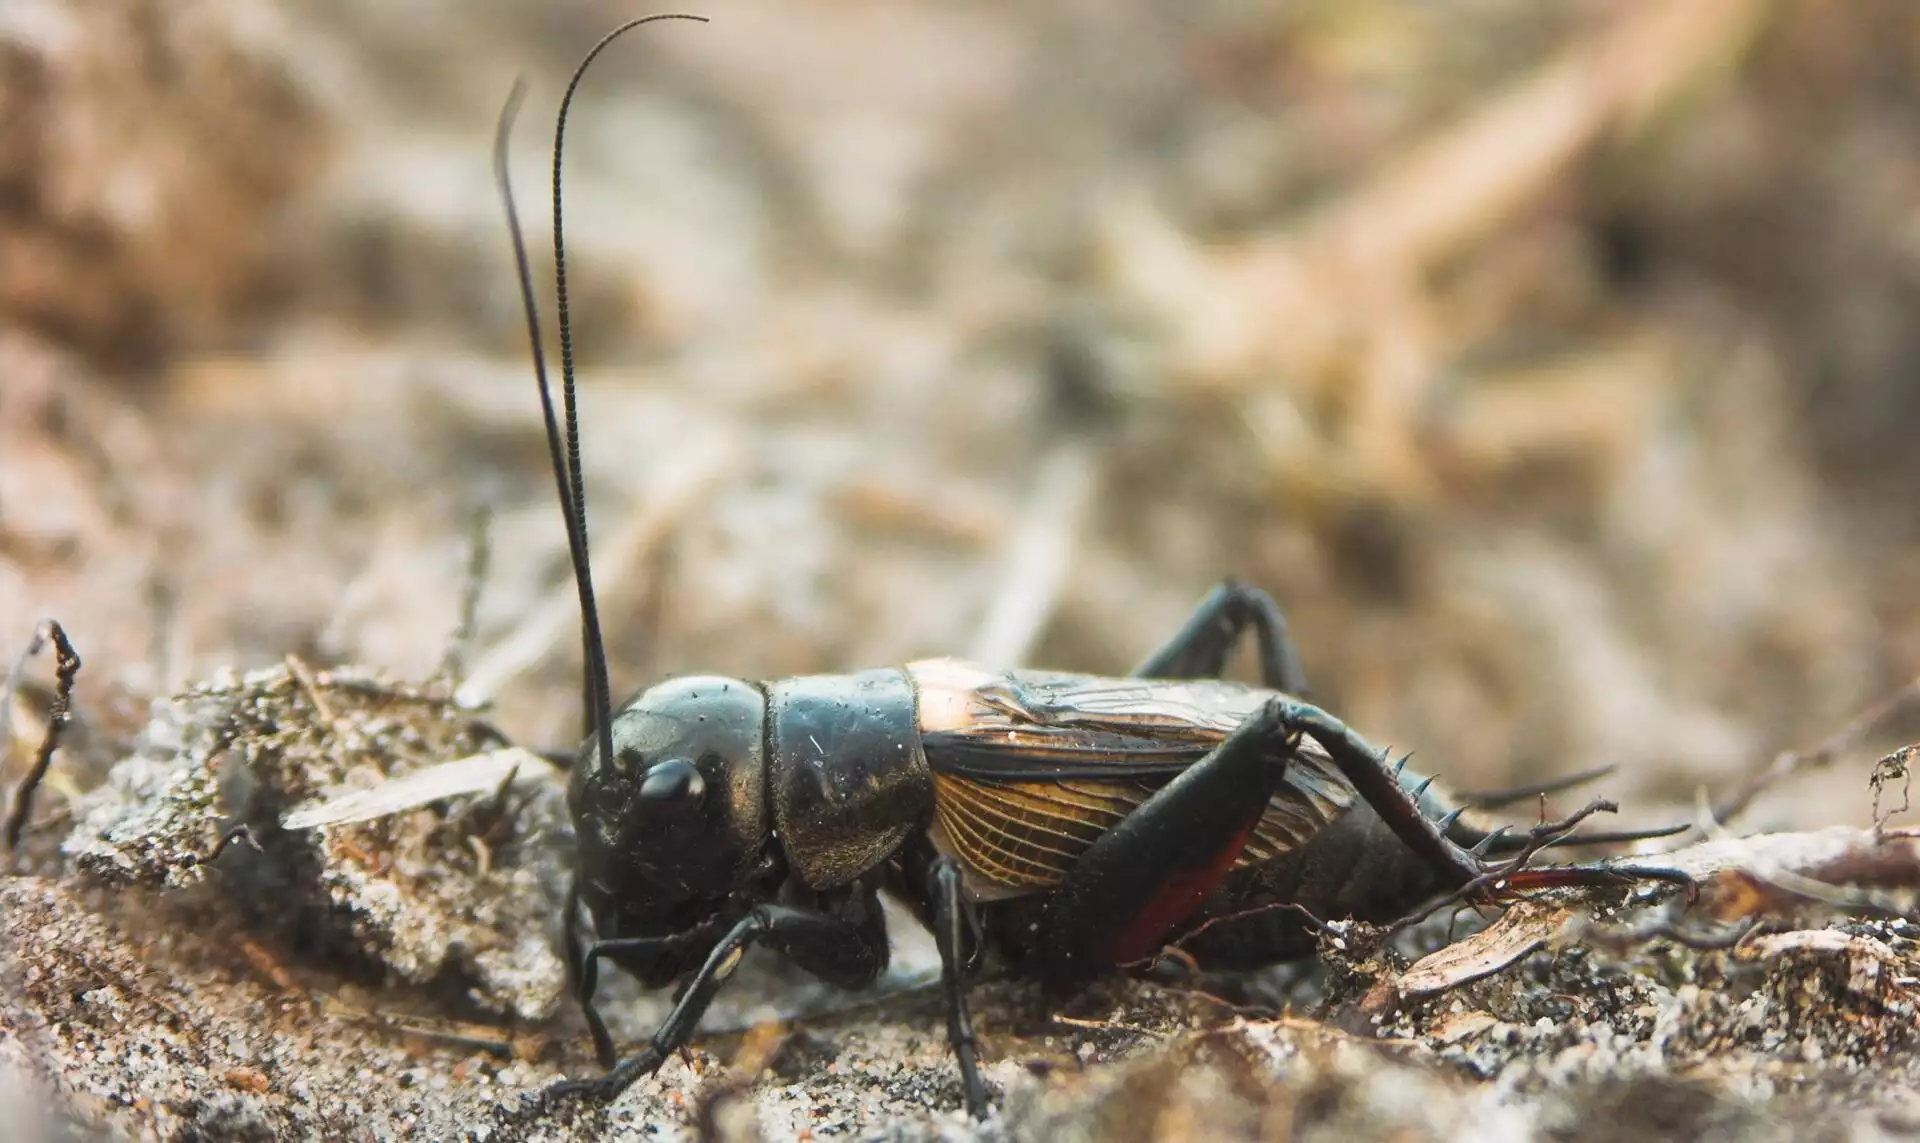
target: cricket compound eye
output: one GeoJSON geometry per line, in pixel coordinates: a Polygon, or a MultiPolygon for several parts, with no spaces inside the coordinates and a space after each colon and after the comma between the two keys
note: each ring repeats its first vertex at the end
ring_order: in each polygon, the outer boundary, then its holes
{"type": "Polygon", "coordinates": [[[656,804],[680,803],[698,801],[705,793],[705,780],[692,760],[681,757],[674,757],[658,762],[647,770],[638,791],[641,800],[656,804]]]}
{"type": "Polygon", "coordinates": [[[605,887],[601,907],[621,916],[622,932],[654,934],[656,925],[692,902],[724,899],[739,879],[757,870],[773,836],[765,788],[765,693],[742,680],[694,675],[665,681],[632,698],[612,719],[613,764],[601,765],[598,746],[589,740],[570,778],[568,798],[586,883],[605,887]]]}

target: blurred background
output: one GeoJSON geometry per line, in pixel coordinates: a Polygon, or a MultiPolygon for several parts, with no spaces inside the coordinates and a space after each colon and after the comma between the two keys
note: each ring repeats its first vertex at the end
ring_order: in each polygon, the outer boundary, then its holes
{"type": "MultiPolygon", "coordinates": [[[[1899,0],[1566,0],[962,4],[818,0],[777,5],[690,4],[714,22],[655,24],[606,53],[581,90],[568,138],[568,222],[591,514],[616,691],[689,669],[763,677],[957,654],[1094,672],[1126,670],[1226,574],[1267,587],[1287,611],[1320,701],[1460,786],[1501,785],[1611,762],[1633,822],[1690,813],[1700,787],[1720,798],[1781,751],[1814,743],[1920,670],[1920,384],[1920,9],[1899,0]]],[[[22,646],[42,614],[61,617],[87,659],[79,693],[88,729],[112,739],[139,727],[147,699],[222,669],[299,657],[428,675],[453,646],[477,512],[491,515],[477,627],[460,673],[521,742],[565,745],[577,734],[577,624],[489,152],[493,121],[516,75],[532,83],[513,168],[542,275],[551,115],[571,65],[632,5],[372,0],[9,0],[0,7],[0,643],[22,646]]],[[[1866,820],[1866,766],[1888,735],[1769,791],[1741,827],[1866,820]]]]}

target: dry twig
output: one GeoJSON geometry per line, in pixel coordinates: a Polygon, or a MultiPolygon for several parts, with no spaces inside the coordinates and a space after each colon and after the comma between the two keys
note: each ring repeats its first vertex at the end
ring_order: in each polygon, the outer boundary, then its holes
{"type": "Polygon", "coordinates": [[[12,699],[27,661],[51,640],[56,650],[56,691],[49,711],[46,730],[29,771],[12,793],[5,825],[6,844],[10,851],[16,848],[31,812],[34,794],[50,768],[52,757],[72,716],[72,694],[75,678],[82,662],[58,621],[48,619],[42,623],[8,679],[4,704],[0,706],[0,744],[6,741],[5,714],[10,713],[12,699]]]}
{"type": "Polygon", "coordinates": [[[1910,744],[1883,757],[1876,763],[1869,780],[1873,795],[1872,813],[1876,835],[1883,834],[1886,820],[1911,808],[1911,789],[1912,779],[1909,764],[1918,747],[1910,744]],[[1884,788],[1896,779],[1900,781],[1902,798],[1900,805],[1889,809],[1884,816],[1881,811],[1881,799],[1884,788]]]}
{"type": "MultiPolygon", "coordinates": [[[[684,513],[716,484],[734,464],[737,451],[729,441],[687,449],[688,460],[668,466],[663,482],[649,490],[648,499],[631,514],[620,531],[601,547],[603,570],[595,575],[603,610],[610,611],[633,590],[631,570],[672,531],[684,513]]],[[[478,657],[454,694],[457,704],[468,709],[482,706],[508,682],[544,659],[578,623],[578,603],[571,577],[539,603],[508,636],[478,657]]]]}
{"type": "MultiPolygon", "coordinates": [[[[1801,770],[1828,766],[1842,753],[1850,749],[1920,697],[1920,678],[1916,678],[1868,707],[1824,739],[1808,749],[1781,753],[1766,767],[1752,775],[1734,794],[1713,810],[1713,820],[1720,824],[1745,811],[1761,793],[1801,770]]],[[[1879,819],[1876,784],[1875,818],[1879,819]]]]}
{"type": "MultiPolygon", "coordinates": [[[[1197,384],[1237,388],[1274,376],[1350,378],[1326,367],[1380,322],[1370,299],[1392,304],[1424,289],[1423,276],[1543,197],[1583,152],[1656,114],[1742,49],[1767,9],[1759,0],[1699,0],[1685,4],[1620,4],[1601,29],[1485,101],[1472,115],[1398,151],[1398,157],[1304,226],[1202,259],[1145,220],[1117,253],[1125,288],[1171,319],[1183,342],[1177,355],[1178,372],[1197,384]]],[[[1395,403],[1420,408],[1420,391],[1397,391],[1395,403]]],[[[1365,394],[1360,400],[1370,405],[1387,394],[1365,394]]]]}
{"type": "Polygon", "coordinates": [[[1093,455],[1085,442],[1070,439],[1058,445],[1041,466],[1033,496],[1002,557],[1001,588],[993,600],[969,656],[977,662],[1015,666],[1024,661],[1048,621],[1062,589],[1081,527],[1096,496],[1098,481],[1093,455]]]}
{"type": "Polygon", "coordinates": [[[437,675],[457,684],[460,680],[476,634],[479,605],[491,564],[491,533],[492,509],[483,503],[475,509],[470,528],[467,566],[464,574],[456,628],[448,642],[437,675]]]}

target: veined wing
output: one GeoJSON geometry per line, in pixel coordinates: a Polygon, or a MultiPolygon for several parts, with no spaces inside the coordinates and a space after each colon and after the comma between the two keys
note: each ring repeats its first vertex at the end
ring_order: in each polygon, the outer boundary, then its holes
{"type": "MultiPolygon", "coordinates": [[[[935,844],[961,862],[968,890],[979,900],[1049,891],[1058,886],[1083,853],[1151,795],[1160,782],[1068,779],[1023,782],[934,772],[936,819],[935,844]]],[[[1352,789],[1326,790],[1313,781],[1297,787],[1291,781],[1272,797],[1234,867],[1278,858],[1296,849],[1351,804],[1352,789]]]]}
{"type": "Polygon", "coordinates": [[[937,772],[996,779],[1165,779],[1189,766],[1223,739],[1271,693],[1235,683],[1210,681],[1176,682],[1021,671],[991,671],[953,660],[935,660],[908,665],[920,698],[920,728],[930,766],[937,772]]]}
{"type": "MultiPolygon", "coordinates": [[[[920,694],[922,736],[936,788],[936,842],[964,864],[970,890],[980,897],[1020,895],[1052,889],[1093,842],[1152,795],[1153,791],[1218,745],[1271,692],[1222,681],[1173,682],[1030,672],[994,672],[950,659],[909,665],[920,694]]],[[[1356,795],[1316,743],[1307,737],[1239,859],[1241,865],[1283,856],[1347,810],[1356,795]]]]}
{"type": "Polygon", "coordinates": [[[1097,782],[1080,780],[1014,781],[972,778],[935,771],[936,842],[961,862],[976,896],[1006,896],[1041,891],[1057,886],[1081,854],[1150,795],[1154,787],[1143,782],[1097,782]]]}

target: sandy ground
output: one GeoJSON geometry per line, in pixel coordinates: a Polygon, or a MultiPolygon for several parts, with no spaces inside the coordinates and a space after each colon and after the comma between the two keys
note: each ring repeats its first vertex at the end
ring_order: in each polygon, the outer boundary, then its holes
{"type": "MultiPolygon", "coordinates": [[[[568,218],[596,557],[617,691],[691,669],[764,677],[956,654],[1093,671],[1124,670],[1227,573],[1269,588],[1287,610],[1320,701],[1464,789],[1612,764],[1624,823],[1686,819],[1788,758],[1728,829],[1734,836],[1874,824],[1873,759],[1915,736],[1904,704],[1847,725],[1919,672],[1913,485],[1917,18],[1901,3],[1334,3],[976,8],[876,1],[708,11],[712,24],[649,27],[603,58],[570,127],[568,218]]],[[[171,1139],[448,1137],[484,1126],[536,1083],[590,1067],[577,1019],[560,1006],[555,928],[568,825],[542,770],[519,774],[527,815],[502,826],[480,797],[202,862],[246,796],[297,801],[502,745],[565,745],[578,734],[576,623],[488,153],[492,120],[517,74],[532,83],[513,171],[543,247],[546,118],[575,59],[621,14],[595,6],[119,0],[89,7],[19,0],[0,9],[0,640],[59,616],[84,656],[74,722],[4,886],[4,1052],[28,1107],[63,1106],[76,1131],[171,1139]]],[[[1820,876],[1843,890],[1724,897],[1716,915],[1768,925],[1727,950],[1586,931],[1592,901],[1517,965],[1358,1029],[1342,1015],[1446,935],[1254,981],[1114,985],[1067,1005],[995,982],[979,1001],[1002,1138],[1635,1137],[1901,1134],[1920,1122],[1905,1067],[1912,970],[1901,863],[1807,857],[1789,841],[1741,857],[1756,885],[1820,876]]],[[[634,1135],[968,1137],[926,972],[925,934],[903,932],[893,996],[859,1009],[773,964],[744,981],[698,1045],[613,1113],[634,1135]]],[[[26,771],[54,690],[40,660],[12,699],[0,775],[26,771]]],[[[621,981],[607,1004],[627,1042],[645,1036],[661,1004],[621,981]]],[[[1632,930],[1654,901],[1605,922],[1632,930]]]]}

